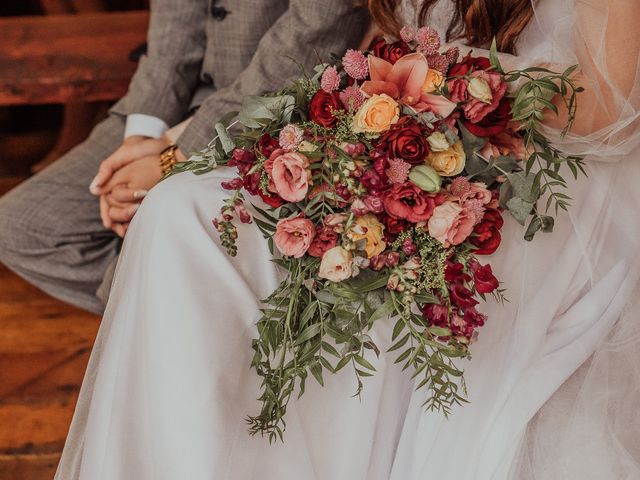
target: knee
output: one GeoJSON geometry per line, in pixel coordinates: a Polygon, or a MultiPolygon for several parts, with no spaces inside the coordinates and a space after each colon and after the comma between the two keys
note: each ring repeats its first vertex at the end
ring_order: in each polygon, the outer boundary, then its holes
{"type": "Polygon", "coordinates": [[[22,185],[0,198],[0,261],[7,263],[20,263],[19,258],[32,252],[38,252],[51,243],[53,236],[45,233],[47,218],[45,211],[46,205],[41,200],[29,198],[30,185],[22,185]]]}
{"type": "Polygon", "coordinates": [[[168,220],[173,223],[186,214],[186,209],[189,208],[189,201],[191,194],[189,182],[185,182],[186,174],[180,174],[171,177],[161,182],[152,188],[142,203],[140,208],[135,217],[135,222],[148,224],[150,223],[157,224],[168,220]]]}

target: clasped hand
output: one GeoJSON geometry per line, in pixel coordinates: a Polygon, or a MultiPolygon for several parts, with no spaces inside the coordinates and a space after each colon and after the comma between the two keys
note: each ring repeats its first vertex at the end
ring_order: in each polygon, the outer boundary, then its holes
{"type": "Polygon", "coordinates": [[[120,237],[124,237],[131,221],[148,191],[160,181],[163,175],[160,165],[160,153],[172,143],[165,136],[157,139],[137,136],[127,138],[117,150],[101,163],[97,174],[91,183],[90,190],[93,195],[100,196],[100,213],[103,225],[112,230],[120,237]]]}

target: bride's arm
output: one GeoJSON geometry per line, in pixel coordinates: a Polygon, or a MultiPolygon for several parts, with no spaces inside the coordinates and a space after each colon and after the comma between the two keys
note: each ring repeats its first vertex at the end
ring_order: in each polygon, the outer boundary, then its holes
{"type": "MultiPolygon", "coordinates": [[[[640,52],[640,33],[636,25],[640,17],[640,2],[636,0],[610,0],[596,4],[591,0],[577,0],[576,5],[576,22],[574,26],[576,53],[581,68],[576,76],[577,83],[586,89],[579,97],[579,107],[571,133],[582,136],[590,135],[614,124],[620,120],[621,116],[630,114],[629,109],[638,110],[638,52],[640,52]],[[607,19],[602,19],[603,8],[608,9],[607,19]]],[[[560,115],[551,114],[546,116],[546,122],[549,126],[561,128],[567,121],[567,112],[560,98],[555,98],[554,102],[559,107],[560,115]]],[[[637,128],[637,116],[635,120],[631,119],[627,128],[637,128]]]]}

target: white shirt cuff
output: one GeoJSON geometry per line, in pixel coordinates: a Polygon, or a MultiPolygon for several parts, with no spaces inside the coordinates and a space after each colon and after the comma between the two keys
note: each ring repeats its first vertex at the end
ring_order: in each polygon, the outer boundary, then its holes
{"type": "Polygon", "coordinates": [[[126,121],[124,136],[125,139],[129,137],[137,135],[153,138],[159,138],[169,129],[168,125],[162,120],[156,117],[144,114],[131,114],[127,116],[126,121]]]}

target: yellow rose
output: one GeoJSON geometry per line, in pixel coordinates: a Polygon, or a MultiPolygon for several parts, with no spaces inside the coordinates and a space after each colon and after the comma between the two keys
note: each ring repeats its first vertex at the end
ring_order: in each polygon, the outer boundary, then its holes
{"type": "Polygon", "coordinates": [[[434,69],[430,68],[428,71],[427,76],[421,90],[424,93],[431,93],[437,90],[437,88],[441,87],[444,81],[444,76],[438,71],[434,69]]]}
{"type": "Polygon", "coordinates": [[[374,215],[368,214],[355,219],[356,228],[351,231],[349,235],[354,242],[364,239],[366,239],[365,251],[369,259],[383,252],[386,247],[386,244],[383,239],[384,225],[379,222],[374,215]]]}
{"type": "Polygon", "coordinates": [[[398,103],[386,94],[374,95],[365,102],[356,113],[353,120],[353,131],[357,133],[379,134],[387,130],[399,120],[400,111],[400,107],[398,103]]]}
{"type": "Polygon", "coordinates": [[[440,176],[453,176],[461,173],[465,166],[466,156],[461,142],[459,141],[443,152],[432,152],[427,158],[427,163],[433,167],[440,176]]]}

